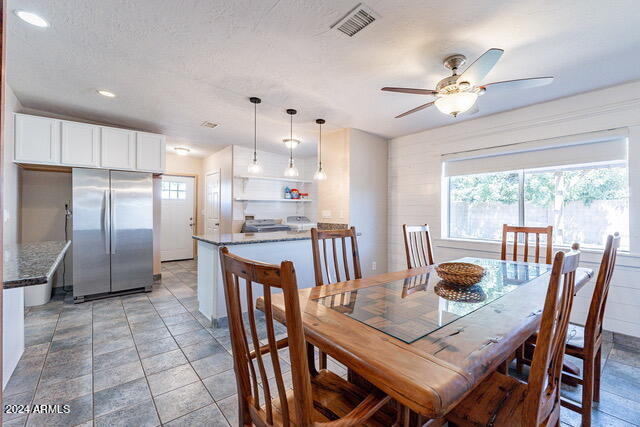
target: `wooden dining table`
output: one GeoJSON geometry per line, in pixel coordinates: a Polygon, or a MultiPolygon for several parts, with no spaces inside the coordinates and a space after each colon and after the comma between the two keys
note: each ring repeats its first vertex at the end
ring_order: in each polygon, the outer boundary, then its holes
{"type": "MultiPolygon", "coordinates": [[[[549,279],[550,265],[477,258],[465,258],[459,261],[471,262],[484,266],[487,272],[480,283],[469,289],[459,289],[442,282],[432,266],[381,274],[365,278],[299,290],[299,299],[306,340],[344,364],[355,373],[411,410],[427,418],[439,418],[446,414],[537,330],[549,279]]],[[[279,294],[272,296],[273,317],[280,322],[285,323],[283,296],[279,294]]],[[[593,275],[593,270],[579,268],[576,274],[576,291],[583,287],[593,275]]],[[[257,308],[262,307],[262,301],[258,299],[257,308]]]]}

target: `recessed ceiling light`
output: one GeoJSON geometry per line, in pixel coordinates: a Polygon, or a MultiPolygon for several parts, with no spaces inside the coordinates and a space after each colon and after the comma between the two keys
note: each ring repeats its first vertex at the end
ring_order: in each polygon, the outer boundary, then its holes
{"type": "Polygon", "coordinates": [[[178,155],[186,156],[190,151],[191,150],[185,147],[175,147],[174,149],[178,155]]]}
{"type": "Polygon", "coordinates": [[[34,13],[29,12],[22,10],[15,10],[14,12],[19,18],[28,23],[35,26],[43,28],[49,27],[49,23],[44,19],[38,15],[34,13]]]}
{"type": "Polygon", "coordinates": [[[111,98],[115,98],[116,97],[115,93],[111,92],[107,90],[97,90],[97,93],[103,96],[111,98]]]}

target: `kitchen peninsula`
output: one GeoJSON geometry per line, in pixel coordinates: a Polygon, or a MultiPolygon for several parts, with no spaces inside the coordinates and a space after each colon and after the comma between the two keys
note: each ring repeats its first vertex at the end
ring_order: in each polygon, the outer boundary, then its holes
{"type": "Polygon", "coordinates": [[[71,245],[71,241],[47,241],[8,245],[3,248],[3,298],[3,388],[11,376],[24,350],[25,344],[25,332],[24,311],[25,293],[28,299],[35,300],[41,299],[45,296],[46,302],[51,294],[52,277],[64,259],[65,254],[71,245]]]}
{"type": "MultiPolygon", "coordinates": [[[[294,263],[296,271],[298,288],[312,287],[315,283],[312,254],[309,231],[279,231],[260,233],[217,233],[192,236],[198,242],[198,250],[197,269],[198,273],[197,292],[200,312],[211,320],[213,326],[217,327],[226,316],[226,310],[219,251],[221,247],[228,246],[231,253],[245,258],[278,265],[284,260],[288,260],[294,263]]],[[[255,292],[254,297],[262,296],[261,292],[255,292]]]]}

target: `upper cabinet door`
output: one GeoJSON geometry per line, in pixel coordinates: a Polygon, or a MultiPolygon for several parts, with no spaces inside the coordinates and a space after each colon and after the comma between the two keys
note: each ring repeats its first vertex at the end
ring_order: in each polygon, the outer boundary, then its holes
{"type": "Polygon", "coordinates": [[[137,148],[136,165],[136,169],[143,171],[158,172],[164,172],[165,166],[165,137],[162,135],[139,132],[136,132],[136,144],[137,148]]]}
{"type": "Polygon", "coordinates": [[[100,163],[99,160],[99,127],[94,125],[63,121],[61,124],[62,147],[61,154],[61,163],[64,165],[98,167],[100,163]]]}
{"type": "Polygon", "coordinates": [[[101,127],[101,167],[105,168],[126,169],[133,169],[136,167],[135,160],[136,153],[135,146],[135,132],[124,129],[101,127]]]}
{"type": "Polygon", "coordinates": [[[18,162],[42,164],[57,164],[60,160],[60,124],[59,120],[44,117],[15,114],[15,147],[14,160],[18,162]]]}

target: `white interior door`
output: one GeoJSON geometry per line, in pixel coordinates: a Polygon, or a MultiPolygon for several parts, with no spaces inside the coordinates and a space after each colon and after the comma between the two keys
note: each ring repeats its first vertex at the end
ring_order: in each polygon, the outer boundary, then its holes
{"type": "Polygon", "coordinates": [[[211,233],[218,232],[220,225],[220,171],[207,173],[205,180],[205,193],[206,197],[205,214],[205,233],[211,233]]]}
{"type": "Polygon", "coordinates": [[[192,237],[194,233],[195,220],[194,222],[195,204],[194,192],[195,182],[194,177],[163,175],[162,180],[161,229],[161,260],[166,261],[186,259],[191,259],[195,256],[193,252],[194,246],[192,237]]]}

